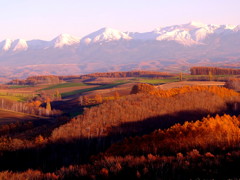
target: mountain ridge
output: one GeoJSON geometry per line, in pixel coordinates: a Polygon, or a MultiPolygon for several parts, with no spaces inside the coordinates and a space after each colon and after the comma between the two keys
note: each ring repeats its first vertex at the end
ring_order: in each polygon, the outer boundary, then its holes
{"type": "Polygon", "coordinates": [[[179,72],[180,71],[187,72],[190,67],[198,65],[223,67],[228,66],[240,67],[240,26],[230,25],[222,25],[204,24],[195,22],[184,24],[157,28],[153,31],[140,33],[141,32],[124,32],[110,28],[102,28],[81,38],[75,37],[69,34],[60,34],[52,40],[46,41],[37,39],[28,41],[22,39],[14,40],[8,39],[4,41],[0,42],[0,77],[15,78],[19,77],[23,78],[33,74],[54,74],[59,75],[84,74],[89,73],[111,71],[150,70],[179,72]]]}
{"type": "MultiPolygon", "coordinates": [[[[193,21],[186,24],[175,25],[158,28],[152,31],[146,32],[125,32],[121,31],[111,28],[106,27],[102,28],[83,37],[82,38],[73,36],[69,34],[63,33],[49,41],[43,40],[38,40],[46,43],[48,48],[61,48],[64,46],[69,46],[79,44],[87,44],[92,43],[107,42],[121,40],[156,40],[160,41],[165,40],[175,41],[179,43],[184,45],[188,45],[201,44],[200,41],[205,39],[207,35],[214,34],[232,33],[236,33],[240,32],[240,25],[229,25],[227,24],[223,25],[205,24],[198,22],[193,21]]],[[[28,49],[29,43],[30,41],[30,47],[32,41],[36,41],[36,39],[30,40],[25,40],[20,38],[15,40],[7,39],[0,42],[0,51],[7,51],[11,49],[14,50],[14,47],[9,48],[14,41],[20,40],[22,44],[26,43],[22,49],[24,50],[28,49]]],[[[42,47],[38,44],[35,44],[35,46],[42,47]]]]}

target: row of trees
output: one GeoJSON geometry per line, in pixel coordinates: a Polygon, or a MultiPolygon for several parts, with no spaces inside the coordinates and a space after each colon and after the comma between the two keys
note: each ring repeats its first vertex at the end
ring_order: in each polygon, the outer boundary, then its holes
{"type": "Polygon", "coordinates": [[[172,77],[175,75],[166,72],[148,71],[123,71],[119,72],[113,72],[95,73],[85,75],[77,76],[60,76],[60,78],[64,80],[75,79],[85,79],[101,77],[111,78],[115,78],[132,77],[153,77],[151,78],[157,77],[155,78],[162,77],[172,77]]]}
{"type": "Polygon", "coordinates": [[[240,73],[240,69],[226,68],[210,67],[193,67],[191,68],[190,69],[191,75],[209,75],[209,72],[213,73],[211,74],[214,75],[239,75],[240,73]]]}
{"type": "Polygon", "coordinates": [[[57,84],[61,82],[61,81],[58,76],[51,75],[47,75],[45,76],[31,76],[24,80],[21,80],[17,79],[13,80],[8,83],[10,85],[29,85],[46,84],[57,84]]]}
{"type": "Polygon", "coordinates": [[[46,105],[47,103],[46,108],[42,107],[40,107],[41,103],[40,101],[35,101],[30,103],[18,102],[12,101],[4,98],[0,98],[0,108],[3,109],[9,110],[17,112],[20,112],[29,114],[43,116],[57,116],[61,115],[62,112],[58,110],[52,109],[51,110],[51,105],[49,100],[48,102],[47,100],[46,105]]]}

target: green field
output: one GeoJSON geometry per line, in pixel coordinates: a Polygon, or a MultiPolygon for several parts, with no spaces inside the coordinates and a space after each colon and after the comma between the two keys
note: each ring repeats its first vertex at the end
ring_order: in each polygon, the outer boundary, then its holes
{"type": "MultiPolygon", "coordinates": [[[[164,84],[174,82],[178,82],[179,80],[179,76],[176,76],[174,77],[162,79],[146,78],[142,78],[138,81],[137,82],[143,83],[147,83],[155,85],[160,84],[164,84]]],[[[204,80],[208,81],[209,77],[208,75],[188,75],[184,74],[183,76],[182,74],[182,80],[185,81],[189,81],[193,80],[197,81],[200,80],[204,80]]],[[[223,81],[221,80],[226,79],[230,77],[233,77],[233,75],[212,75],[212,80],[219,81],[223,81]]]]}
{"type": "Polygon", "coordinates": [[[86,86],[86,84],[82,83],[74,83],[70,82],[68,83],[64,83],[50,86],[46,88],[40,90],[48,90],[57,89],[64,88],[75,87],[82,86],[86,86]]]}
{"type": "Polygon", "coordinates": [[[10,85],[9,87],[10,89],[14,89],[25,88],[33,87],[35,86],[27,85],[10,85]]]}
{"type": "Polygon", "coordinates": [[[12,96],[1,96],[0,94],[0,98],[3,98],[8,100],[17,101],[21,102],[25,100],[26,99],[22,97],[12,96]]]}
{"type": "Polygon", "coordinates": [[[63,98],[69,96],[79,94],[86,92],[97,90],[112,88],[119,85],[126,84],[124,83],[113,83],[115,84],[110,84],[98,86],[97,87],[89,88],[78,90],[73,91],[69,92],[63,93],[61,95],[63,98]]]}
{"type": "MultiPolygon", "coordinates": [[[[187,79],[198,78],[209,78],[209,75],[183,75],[183,79],[187,79]]],[[[212,78],[225,78],[232,77],[235,75],[212,75],[212,78]]]]}
{"type": "Polygon", "coordinates": [[[0,92],[0,98],[4,98],[5,99],[14,101],[23,102],[27,100],[29,98],[35,96],[31,94],[12,93],[0,92]]]}
{"type": "Polygon", "coordinates": [[[139,82],[143,83],[156,84],[163,84],[172,82],[176,82],[180,80],[179,79],[178,77],[171,77],[173,78],[159,79],[145,78],[140,80],[139,82]]]}

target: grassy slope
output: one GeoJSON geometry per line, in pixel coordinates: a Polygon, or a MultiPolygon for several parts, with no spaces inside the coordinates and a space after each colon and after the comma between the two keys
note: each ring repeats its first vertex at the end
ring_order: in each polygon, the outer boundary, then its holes
{"type": "Polygon", "coordinates": [[[33,115],[25,114],[26,113],[15,112],[13,111],[0,109],[0,125],[5,124],[13,123],[18,121],[33,120],[35,119],[36,120],[40,118],[46,119],[48,118],[33,115]]]}
{"type": "Polygon", "coordinates": [[[71,82],[67,83],[64,83],[50,86],[46,88],[40,90],[49,90],[62,88],[73,87],[82,86],[86,86],[86,84],[82,83],[76,83],[71,82]]]}
{"type": "Polygon", "coordinates": [[[9,95],[1,95],[0,93],[0,98],[3,98],[8,100],[22,102],[26,101],[27,97],[23,96],[19,96],[9,95]]]}
{"type": "Polygon", "coordinates": [[[32,87],[34,86],[28,85],[10,85],[9,88],[12,89],[26,88],[32,87]]]}
{"type": "Polygon", "coordinates": [[[143,83],[156,84],[163,84],[172,82],[176,82],[180,80],[179,79],[178,77],[171,77],[173,78],[159,79],[155,79],[145,78],[140,80],[139,82],[143,83]]]}

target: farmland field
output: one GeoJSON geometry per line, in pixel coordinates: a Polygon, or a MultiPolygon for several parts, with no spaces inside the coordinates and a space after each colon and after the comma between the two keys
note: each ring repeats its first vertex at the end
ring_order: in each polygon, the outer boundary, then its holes
{"type": "Polygon", "coordinates": [[[155,79],[145,78],[140,80],[139,82],[143,83],[147,83],[155,85],[156,84],[163,84],[172,82],[176,82],[180,80],[179,79],[178,77],[174,77],[170,78],[160,79],[155,79]]]}
{"type": "Polygon", "coordinates": [[[181,82],[176,82],[168,83],[157,86],[158,88],[165,89],[177,88],[185,86],[224,86],[225,82],[211,81],[179,81],[181,82]]]}
{"type": "Polygon", "coordinates": [[[46,88],[40,90],[46,90],[57,89],[62,88],[75,87],[86,86],[86,84],[82,83],[76,83],[71,82],[67,83],[64,83],[50,86],[46,88]]]}
{"type": "Polygon", "coordinates": [[[21,113],[10,111],[0,109],[0,125],[14,123],[20,121],[33,120],[35,120],[40,119],[36,116],[32,116],[27,114],[21,113]]]}
{"type": "Polygon", "coordinates": [[[62,97],[66,97],[75,95],[79,95],[79,94],[91,91],[105,89],[113,88],[119,85],[125,84],[123,83],[115,83],[113,84],[108,84],[99,86],[84,88],[85,89],[80,89],[68,92],[62,93],[62,97]]]}

